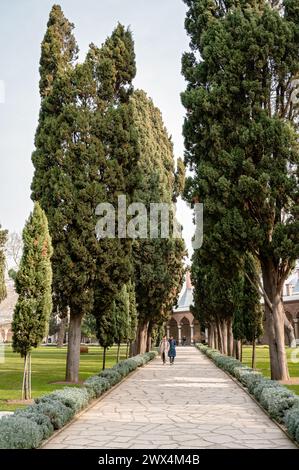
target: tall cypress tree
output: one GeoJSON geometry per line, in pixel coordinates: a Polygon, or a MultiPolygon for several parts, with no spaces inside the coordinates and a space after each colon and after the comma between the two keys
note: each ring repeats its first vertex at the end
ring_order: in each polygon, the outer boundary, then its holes
{"type": "Polygon", "coordinates": [[[288,379],[288,371],[284,341],[284,312],[281,298],[283,285],[299,254],[299,235],[298,176],[299,160],[297,127],[298,109],[295,98],[298,93],[297,77],[299,70],[298,46],[299,42],[299,10],[297,1],[270,2],[266,0],[233,0],[221,2],[214,0],[184,0],[188,7],[185,25],[191,40],[191,52],[183,56],[183,73],[188,83],[182,99],[187,112],[184,130],[186,149],[186,161],[194,170],[190,191],[205,204],[205,213],[218,225],[219,253],[221,253],[221,239],[226,240],[243,254],[247,251],[258,257],[262,271],[266,316],[266,327],[269,339],[271,367],[271,378],[276,379],[288,379]]]}
{"type": "MultiPolygon", "coordinates": [[[[100,170],[100,180],[103,191],[97,202],[103,202],[112,204],[114,208],[118,208],[118,196],[125,195],[129,205],[138,174],[137,168],[138,148],[130,99],[132,92],[132,81],[136,72],[134,47],[131,32],[119,24],[100,49],[92,45],[88,54],[87,58],[93,65],[93,73],[96,84],[98,105],[95,113],[94,132],[96,136],[103,144],[103,158],[99,166],[100,170]]],[[[131,242],[128,238],[118,238],[116,231],[116,238],[104,238],[99,240],[96,258],[97,272],[95,280],[93,312],[100,326],[101,316],[106,317],[108,311],[112,311],[112,303],[122,289],[123,285],[128,283],[132,275],[131,242]]],[[[118,231],[119,226],[115,224],[118,231]]]]}
{"type": "Polygon", "coordinates": [[[35,203],[33,211],[28,220],[23,231],[23,253],[16,279],[16,290],[19,295],[17,303],[15,307],[12,325],[13,337],[13,350],[19,353],[24,360],[24,374],[22,395],[26,399],[31,398],[31,351],[39,345],[46,333],[49,319],[52,309],[52,299],[51,292],[52,274],[51,261],[52,249],[51,240],[48,229],[48,224],[46,216],[39,203],[35,203]]]}
{"type": "Polygon", "coordinates": [[[60,6],[54,5],[50,13],[47,29],[41,47],[40,72],[40,88],[41,104],[38,125],[35,138],[35,150],[32,155],[32,161],[35,169],[32,184],[32,199],[39,201],[47,216],[54,250],[52,259],[53,275],[53,297],[55,311],[66,314],[69,304],[70,291],[68,274],[74,267],[68,253],[69,226],[75,207],[73,200],[72,182],[67,170],[67,166],[69,159],[70,147],[75,143],[76,135],[69,123],[68,115],[75,100],[72,79],[74,72],[74,64],[77,58],[78,50],[73,33],[73,25],[65,18],[60,6]]]}
{"type": "MultiPolygon", "coordinates": [[[[169,223],[169,237],[163,239],[160,234],[158,238],[136,239],[133,244],[134,276],[138,309],[138,328],[135,352],[143,352],[150,347],[151,330],[156,322],[160,322],[161,318],[168,319],[174,305],[182,283],[183,273],[183,266],[182,259],[185,253],[184,243],[181,239],[173,237],[172,230],[174,220],[170,216],[169,223]]],[[[134,193],[134,201],[144,203],[149,213],[151,203],[165,203],[170,207],[177,195],[178,190],[182,182],[182,174],[176,178],[174,164],[173,147],[162,120],[161,113],[143,91],[136,91],[132,97],[133,116],[137,134],[140,152],[138,164],[140,177],[134,193]]],[[[182,165],[180,164],[179,169],[182,173],[182,165]]]]}
{"type": "Polygon", "coordinates": [[[0,302],[1,302],[6,298],[7,294],[5,280],[5,257],[4,250],[7,239],[8,232],[5,230],[1,229],[1,224],[0,227],[0,302]]]}
{"type": "Polygon", "coordinates": [[[111,202],[126,189],[126,177],[129,181],[131,163],[130,142],[133,138],[130,131],[130,119],[125,104],[130,93],[131,81],[135,72],[135,60],[131,33],[119,25],[100,50],[92,45],[84,63],[74,65],[77,55],[77,47],[72,33],[73,25],[65,19],[60,8],[54,6],[51,12],[47,31],[42,45],[41,72],[41,95],[42,99],[39,125],[36,137],[36,150],[32,157],[35,168],[33,184],[33,198],[38,199],[48,215],[54,248],[53,266],[54,274],[54,300],[60,311],[70,310],[69,338],[67,359],[66,380],[78,382],[81,334],[80,329],[84,314],[93,311],[94,300],[100,297],[101,301],[95,304],[94,310],[97,314],[111,303],[111,291],[116,293],[118,288],[129,276],[125,263],[129,258],[130,245],[117,240],[102,240],[98,243],[95,236],[95,208],[102,201],[111,202]]]}

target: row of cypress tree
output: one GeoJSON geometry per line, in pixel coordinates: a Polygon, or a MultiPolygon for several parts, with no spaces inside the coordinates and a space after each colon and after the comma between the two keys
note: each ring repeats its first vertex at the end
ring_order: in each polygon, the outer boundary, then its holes
{"type": "MultiPolygon", "coordinates": [[[[41,105],[33,155],[34,175],[32,183],[32,198],[35,203],[34,210],[27,223],[23,233],[24,251],[16,281],[19,298],[14,317],[14,347],[25,359],[24,387],[26,399],[30,394],[30,352],[44,337],[52,308],[63,318],[68,314],[70,319],[69,324],[66,381],[77,382],[79,377],[81,326],[84,317],[91,315],[95,318],[97,335],[105,350],[114,342],[119,344],[124,340],[132,345],[132,352],[143,352],[150,347],[151,332],[154,326],[168,317],[180,289],[183,275],[184,242],[175,237],[151,239],[108,238],[97,240],[95,230],[97,221],[95,210],[99,203],[107,202],[117,207],[119,195],[126,195],[127,202],[143,202],[148,210],[152,202],[174,204],[184,185],[184,165],[179,159],[177,174],[175,170],[172,144],[164,126],[160,112],[143,91],[134,90],[132,83],[136,73],[134,46],[131,32],[119,24],[101,47],[91,44],[83,63],[78,62],[78,48],[73,32],[74,26],[65,17],[59,5],[53,5],[41,47],[40,72],[40,87],[41,105]]],[[[176,223],[174,214],[170,223],[171,229],[176,223]]]]}
{"type": "Polygon", "coordinates": [[[257,300],[255,292],[260,291],[264,297],[265,325],[270,351],[271,375],[272,379],[285,380],[289,377],[285,346],[285,326],[287,322],[282,301],[282,288],[299,255],[299,159],[298,142],[299,6],[297,0],[184,0],[187,6],[185,26],[190,39],[191,50],[183,56],[182,69],[188,85],[181,97],[187,112],[184,127],[186,162],[193,172],[186,186],[186,198],[190,201],[202,201],[205,208],[204,224],[205,244],[194,256],[193,271],[198,310],[202,309],[201,301],[206,303],[205,314],[210,322],[219,317],[221,321],[235,316],[234,334],[236,338],[254,339],[259,333],[259,320],[257,326],[255,319],[257,300]],[[234,305],[239,306],[238,311],[234,311],[234,305]],[[236,294],[241,303],[235,302],[236,294]]]}

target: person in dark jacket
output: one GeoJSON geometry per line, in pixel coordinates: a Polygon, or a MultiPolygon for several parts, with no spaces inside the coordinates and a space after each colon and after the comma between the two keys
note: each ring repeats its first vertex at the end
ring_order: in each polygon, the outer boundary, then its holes
{"type": "Polygon", "coordinates": [[[174,363],[174,359],[176,356],[176,342],[172,335],[169,340],[169,348],[168,355],[170,359],[170,364],[173,365],[174,363]]]}

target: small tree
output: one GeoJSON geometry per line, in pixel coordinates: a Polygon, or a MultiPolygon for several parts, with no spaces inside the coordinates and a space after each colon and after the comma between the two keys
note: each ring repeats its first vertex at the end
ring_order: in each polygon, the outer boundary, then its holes
{"type": "Polygon", "coordinates": [[[120,292],[117,296],[115,300],[115,313],[116,329],[116,333],[115,340],[117,344],[117,363],[119,362],[120,356],[120,348],[121,342],[126,341],[128,336],[129,325],[130,303],[129,295],[126,284],[124,284],[120,292]]]}
{"type": "Polygon", "coordinates": [[[100,315],[102,316],[96,316],[97,337],[99,341],[100,346],[104,347],[103,356],[103,361],[102,368],[104,371],[106,364],[106,353],[107,349],[113,345],[115,339],[116,333],[116,307],[114,301],[109,308],[105,310],[106,311],[100,315]]]}
{"type": "Polygon", "coordinates": [[[256,362],[256,341],[263,333],[263,326],[262,322],[263,316],[263,309],[260,302],[261,296],[258,281],[258,277],[257,262],[251,254],[246,253],[241,271],[240,272],[240,280],[239,285],[241,288],[241,299],[234,312],[233,321],[233,329],[234,337],[240,340],[245,339],[252,343],[252,368],[255,368],[256,362]]]}
{"type": "Polygon", "coordinates": [[[5,299],[7,294],[6,290],[5,279],[5,265],[6,267],[5,260],[4,247],[7,240],[7,233],[9,233],[5,230],[2,230],[0,224],[0,302],[1,302],[5,299]]]}
{"type": "Polygon", "coordinates": [[[50,259],[52,254],[52,250],[51,239],[49,235],[47,218],[39,203],[35,203],[33,212],[26,223],[23,233],[23,242],[24,244],[23,253],[16,279],[16,290],[19,296],[15,309],[12,325],[13,337],[13,350],[19,353],[24,359],[24,373],[22,391],[22,398],[31,399],[31,350],[39,345],[45,335],[52,308],[51,292],[52,276],[52,272],[50,259]]]}

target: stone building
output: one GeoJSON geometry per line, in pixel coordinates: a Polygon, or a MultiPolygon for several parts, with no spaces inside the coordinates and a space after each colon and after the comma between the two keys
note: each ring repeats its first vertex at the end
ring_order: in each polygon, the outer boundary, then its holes
{"type": "Polygon", "coordinates": [[[204,336],[204,332],[202,332],[199,322],[194,317],[190,310],[190,307],[193,303],[193,288],[190,277],[190,273],[188,270],[186,274],[186,279],[176,307],[173,310],[171,318],[166,325],[167,337],[173,336],[179,346],[183,343],[183,338],[186,338],[185,344],[189,345],[202,340],[204,336]]]}
{"type": "Polygon", "coordinates": [[[299,343],[299,264],[294,272],[288,279],[284,287],[284,293],[283,298],[286,315],[289,320],[293,326],[297,343],[299,343]]]}
{"type": "Polygon", "coordinates": [[[15,290],[14,285],[14,281],[10,278],[6,279],[7,295],[6,299],[4,299],[0,304],[0,341],[5,342],[10,342],[12,339],[12,335],[11,326],[14,309],[18,296],[15,290]]]}

